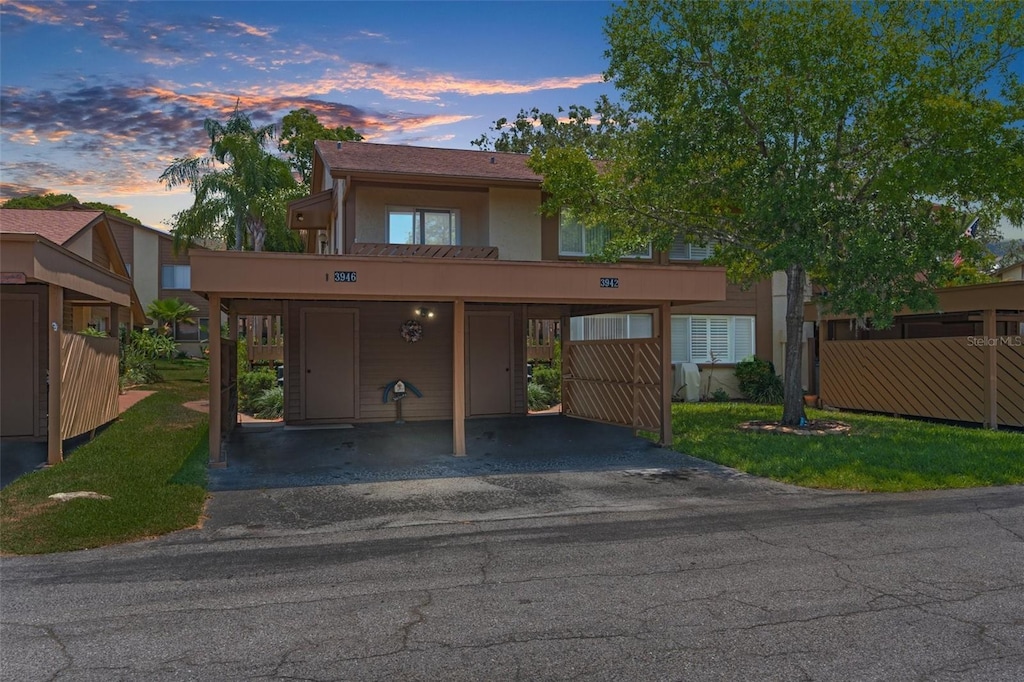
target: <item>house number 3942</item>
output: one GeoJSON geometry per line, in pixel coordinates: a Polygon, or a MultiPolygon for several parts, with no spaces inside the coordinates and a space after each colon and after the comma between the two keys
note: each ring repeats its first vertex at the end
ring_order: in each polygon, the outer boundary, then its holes
{"type": "Polygon", "coordinates": [[[604,277],[600,279],[599,284],[601,288],[619,288],[619,279],[612,277],[604,277]]]}

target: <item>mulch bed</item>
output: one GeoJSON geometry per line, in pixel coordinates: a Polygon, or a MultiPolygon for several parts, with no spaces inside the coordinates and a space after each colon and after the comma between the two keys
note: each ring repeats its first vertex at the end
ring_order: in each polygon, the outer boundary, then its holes
{"type": "Polygon", "coordinates": [[[750,421],[739,424],[737,428],[743,431],[748,431],[807,436],[840,435],[847,434],[851,428],[849,424],[833,420],[813,420],[802,426],[785,426],[773,421],[750,421]]]}

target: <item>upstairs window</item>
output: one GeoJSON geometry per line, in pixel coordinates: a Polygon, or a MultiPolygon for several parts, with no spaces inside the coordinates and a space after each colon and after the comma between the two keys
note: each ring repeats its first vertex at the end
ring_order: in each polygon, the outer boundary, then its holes
{"type": "MultiPolygon", "coordinates": [[[[585,257],[600,254],[611,237],[610,230],[605,226],[586,227],[575,219],[569,210],[563,209],[559,216],[559,256],[566,256],[585,257]]],[[[621,256],[622,259],[651,258],[651,244],[621,256]]]]}
{"type": "Polygon", "coordinates": [[[190,265],[163,265],[161,268],[161,288],[168,290],[190,290],[190,265]]]}
{"type": "Polygon", "coordinates": [[[387,214],[387,242],[391,244],[458,245],[460,241],[459,236],[459,210],[453,209],[389,208],[387,214]]]}
{"type": "Polygon", "coordinates": [[[707,245],[697,245],[686,242],[681,235],[677,235],[674,240],[670,248],[669,256],[671,261],[684,261],[689,260],[698,261],[702,261],[710,258],[713,253],[716,242],[710,240],[707,245]]]}

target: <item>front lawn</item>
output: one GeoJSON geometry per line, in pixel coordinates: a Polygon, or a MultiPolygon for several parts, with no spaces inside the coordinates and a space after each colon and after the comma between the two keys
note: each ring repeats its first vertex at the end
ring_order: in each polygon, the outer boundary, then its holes
{"type": "Polygon", "coordinates": [[[1024,433],[959,427],[891,417],[808,410],[809,419],[838,419],[853,426],[849,435],[803,436],[738,431],[735,425],[750,420],[779,420],[782,407],[736,403],[693,403],[673,405],[674,450],[764,477],[807,487],[869,491],[901,491],[1017,484],[1024,483],[1024,433]]]}
{"type": "Polygon", "coordinates": [[[157,368],[165,381],[141,387],[158,391],[133,407],[91,441],[79,447],[61,465],[25,475],[0,491],[0,551],[15,553],[41,553],[81,549],[146,538],[197,524],[206,498],[206,467],[208,456],[208,416],[182,407],[183,402],[207,397],[206,364],[203,360],[160,361],[157,368]],[[50,493],[91,491],[110,496],[111,500],[82,499],[60,502],[48,499],[50,493]]]}

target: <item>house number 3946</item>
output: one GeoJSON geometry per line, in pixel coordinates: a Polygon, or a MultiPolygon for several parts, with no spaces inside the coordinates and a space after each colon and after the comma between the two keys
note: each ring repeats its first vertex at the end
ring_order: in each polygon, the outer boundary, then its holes
{"type": "Polygon", "coordinates": [[[335,271],[333,275],[333,281],[336,283],[355,283],[357,280],[357,275],[356,271],[335,271]]]}

